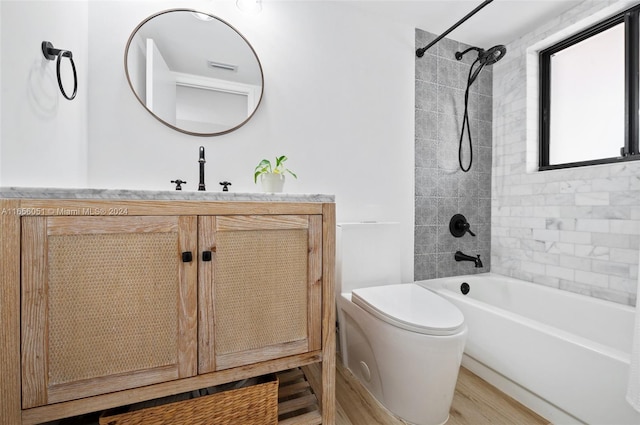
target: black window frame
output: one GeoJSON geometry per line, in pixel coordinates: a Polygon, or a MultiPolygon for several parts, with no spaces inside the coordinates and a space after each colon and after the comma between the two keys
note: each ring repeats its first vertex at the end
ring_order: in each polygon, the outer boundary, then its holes
{"type": "Polygon", "coordinates": [[[539,171],[603,164],[640,160],[639,136],[640,122],[639,114],[640,106],[639,82],[640,72],[640,4],[594,25],[543,50],[539,54],[539,171]],[[624,22],[625,38],[625,129],[624,146],[620,147],[620,156],[614,157],[549,165],[550,124],[551,76],[551,59],[554,54],[600,33],[624,22]]]}

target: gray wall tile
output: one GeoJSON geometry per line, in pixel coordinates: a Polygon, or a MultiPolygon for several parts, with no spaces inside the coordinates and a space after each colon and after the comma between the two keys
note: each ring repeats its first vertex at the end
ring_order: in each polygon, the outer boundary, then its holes
{"type": "MultiPolygon", "coordinates": [[[[492,107],[493,74],[490,68],[483,69],[470,89],[469,114],[473,148],[473,164],[469,173],[461,172],[458,161],[458,146],[464,110],[464,98],[468,74],[471,65],[477,56],[476,52],[469,52],[460,62],[455,59],[455,52],[470,47],[449,39],[443,39],[430,49],[423,58],[416,58],[416,73],[415,216],[414,278],[418,280],[490,271],[491,225],[492,107]],[[476,237],[466,234],[459,239],[452,236],[449,229],[449,223],[452,216],[458,213],[464,214],[471,225],[476,237]],[[477,269],[472,262],[456,262],[453,255],[458,249],[473,257],[480,253],[484,268],[477,269]]],[[[416,48],[424,46],[437,35],[416,29],[416,48]]],[[[468,140],[466,134],[463,142],[464,166],[468,164],[468,140]]]]}
{"type": "Polygon", "coordinates": [[[434,139],[415,139],[415,153],[416,151],[415,166],[417,168],[437,168],[437,146],[438,142],[434,139]]]}
{"type": "Polygon", "coordinates": [[[438,129],[438,118],[436,112],[431,112],[425,111],[421,109],[416,109],[415,114],[415,134],[417,138],[424,139],[437,139],[438,129]]]}

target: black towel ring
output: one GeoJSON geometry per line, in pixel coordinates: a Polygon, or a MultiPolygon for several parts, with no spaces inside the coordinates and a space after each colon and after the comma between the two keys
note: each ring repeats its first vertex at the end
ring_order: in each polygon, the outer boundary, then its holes
{"type": "Polygon", "coordinates": [[[78,83],[76,69],[74,61],[73,62],[72,52],[67,50],[55,49],[51,43],[47,41],[43,41],[41,46],[44,57],[49,60],[53,60],[57,58],[57,78],[59,87],[64,97],[68,100],[73,100],[76,96],[78,83]],[[73,94],[70,96],[67,95],[62,84],[60,68],[62,57],[68,57],[72,67],[74,82],[73,94]]]}

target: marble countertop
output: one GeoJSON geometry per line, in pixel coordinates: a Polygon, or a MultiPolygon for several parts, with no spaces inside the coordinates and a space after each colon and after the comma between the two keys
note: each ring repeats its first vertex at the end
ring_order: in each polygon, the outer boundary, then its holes
{"type": "Polygon", "coordinates": [[[14,187],[0,187],[0,198],[23,199],[27,198],[36,199],[110,199],[133,200],[161,200],[228,201],[271,202],[335,202],[335,195],[322,194],[263,193],[210,192],[204,191],[164,191],[140,190],[92,189],[58,188],[14,187]]]}

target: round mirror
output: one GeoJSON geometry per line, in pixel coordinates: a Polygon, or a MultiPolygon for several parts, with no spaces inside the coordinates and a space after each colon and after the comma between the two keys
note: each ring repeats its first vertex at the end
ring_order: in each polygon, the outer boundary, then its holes
{"type": "Polygon", "coordinates": [[[261,101],[263,90],[263,74],[260,62],[251,45],[237,30],[224,21],[214,16],[188,9],[172,9],[150,16],[137,26],[128,40],[125,52],[125,70],[130,87],[141,104],[155,117],[167,126],[187,134],[202,136],[213,136],[227,133],[240,127],[252,117],[261,101]]]}

